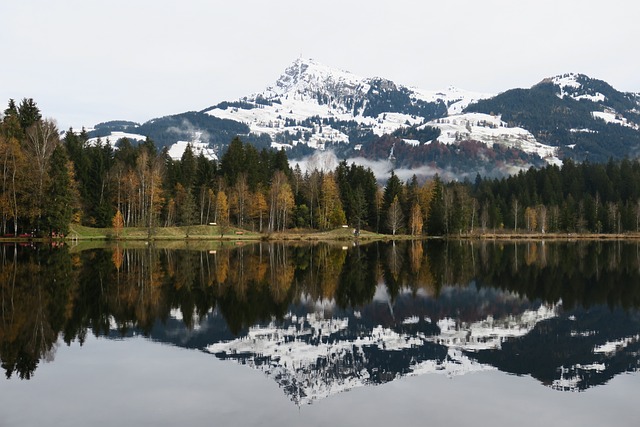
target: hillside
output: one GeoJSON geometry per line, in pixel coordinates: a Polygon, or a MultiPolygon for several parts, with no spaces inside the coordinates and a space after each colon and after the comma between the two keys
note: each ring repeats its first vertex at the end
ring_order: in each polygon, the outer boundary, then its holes
{"type": "Polygon", "coordinates": [[[265,90],[234,101],[225,101],[204,109],[155,119],[142,124],[125,121],[108,122],[97,125],[90,135],[114,142],[123,137],[140,140],[150,137],[159,147],[167,147],[172,158],[179,158],[188,143],[210,158],[219,158],[235,135],[259,148],[286,149],[289,159],[301,159],[318,151],[331,151],[339,158],[383,162],[386,169],[428,170],[427,176],[437,172],[459,177],[480,173],[499,176],[547,164],[558,164],[567,157],[579,160],[603,161],[633,156],[640,146],[640,95],[617,91],[605,82],[575,73],[546,79],[528,89],[512,89],[495,96],[452,88],[433,91],[407,87],[380,77],[365,78],[306,59],[297,59],[265,90]]]}
{"type": "Polygon", "coordinates": [[[634,157],[640,147],[640,97],[636,94],[618,92],[605,82],[577,74],[569,74],[546,79],[529,89],[515,89],[507,91],[493,98],[482,100],[467,107],[465,111],[498,115],[511,126],[519,126],[528,129],[540,143],[558,147],[559,156],[582,160],[605,162],[610,158],[618,159],[626,157],[634,157]]]}

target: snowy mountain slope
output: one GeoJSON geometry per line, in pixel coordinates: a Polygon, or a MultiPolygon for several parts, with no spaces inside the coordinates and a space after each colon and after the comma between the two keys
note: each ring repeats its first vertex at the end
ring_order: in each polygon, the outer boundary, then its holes
{"type": "Polygon", "coordinates": [[[554,77],[551,80],[559,90],[557,96],[562,99],[566,97],[576,100],[576,101],[585,100],[602,105],[603,109],[597,109],[591,113],[594,118],[603,120],[606,123],[616,124],[632,128],[636,130],[640,130],[640,123],[632,121],[623,115],[624,111],[628,111],[632,113],[639,113],[640,100],[636,94],[622,94],[618,93],[610,86],[604,82],[591,79],[585,75],[572,73],[554,77]],[[623,111],[619,112],[615,110],[622,107],[623,111]],[[620,97],[625,98],[620,103],[620,97]]]}
{"type": "Polygon", "coordinates": [[[298,59],[277,80],[275,84],[264,91],[231,103],[223,103],[204,111],[211,116],[239,121],[249,126],[252,133],[267,133],[276,143],[292,145],[305,144],[322,150],[328,144],[353,143],[344,128],[363,128],[378,136],[391,133],[401,127],[423,124],[430,119],[461,111],[467,104],[492,95],[463,91],[451,86],[447,90],[431,92],[402,86],[381,78],[362,78],[351,73],[330,68],[315,61],[298,59]]]}
{"type": "Polygon", "coordinates": [[[92,136],[109,137],[112,142],[123,136],[150,137],[158,147],[169,147],[172,158],[179,158],[188,142],[211,158],[219,157],[233,137],[237,136],[259,148],[286,148],[291,159],[302,159],[317,150],[332,150],[340,158],[361,158],[370,161],[391,161],[393,169],[428,169],[430,174],[447,171],[454,176],[461,176],[472,167],[482,171],[495,171],[499,175],[549,163],[558,165],[563,157],[600,161],[634,155],[640,150],[640,95],[619,92],[605,82],[579,74],[568,74],[547,78],[529,89],[512,89],[497,95],[464,91],[454,87],[433,91],[407,87],[379,77],[363,77],[327,66],[312,59],[296,59],[265,91],[233,101],[222,102],[207,109],[154,119],[141,125],[124,121],[101,123],[92,136]],[[445,157],[437,153],[443,150],[433,142],[449,146],[445,157]],[[472,153],[482,152],[472,162],[465,158],[472,153]],[[483,147],[470,147],[469,140],[483,147]],[[467,142],[467,147],[455,148],[467,142]]]}
{"type": "Polygon", "coordinates": [[[520,150],[526,153],[537,155],[549,163],[561,165],[561,161],[557,156],[558,148],[538,142],[530,132],[520,127],[511,127],[499,117],[480,113],[465,113],[450,116],[446,118],[430,121],[426,125],[440,129],[441,133],[438,139],[441,143],[452,144],[464,140],[473,140],[480,141],[489,146],[496,144],[520,150]]]}
{"type": "Polygon", "coordinates": [[[139,134],[120,131],[112,131],[108,136],[104,137],[96,137],[90,138],[87,142],[90,144],[96,144],[99,140],[103,143],[108,143],[113,146],[115,146],[116,142],[122,139],[126,138],[132,141],[144,141],[146,138],[146,136],[139,134]]]}
{"type": "Polygon", "coordinates": [[[209,143],[202,140],[202,132],[195,132],[189,141],[178,141],[169,148],[168,153],[171,158],[178,161],[182,156],[188,145],[190,144],[195,156],[198,156],[202,155],[209,160],[217,160],[218,157],[214,150],[210,147],[209,143]]]}
{"type": "Polygon", "coordinates": [[[620,92],[607,83],[581,74],[565,74],[545,79],[528,89],[513,89],[500,94],[490,99],[484,99],[468,106],[464,111],[497,115],[512,127],[517,126],[528,130],[538,142],[546,145],[558,147],[558,157],[569,157],[579,160],[606,161],[610,158],[634,157],[640,147],[640,99],[637,94],[620,92]]]}

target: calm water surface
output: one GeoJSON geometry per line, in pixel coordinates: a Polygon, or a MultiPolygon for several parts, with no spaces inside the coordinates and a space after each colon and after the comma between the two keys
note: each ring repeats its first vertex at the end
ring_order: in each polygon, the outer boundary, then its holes
{"type": "Polygon", "coordinates": [[[291,245],[265,244],[223,247],[213,244],[92,249],[0,246],[0,358],[6,379],[0,380],[0,426],[223,425],[386,425],[399,422],[409,425],[514,425],[637,425],[640,355],[640,245],[625,242],[531,243],[406,242],[400,243],[291,245]]]}

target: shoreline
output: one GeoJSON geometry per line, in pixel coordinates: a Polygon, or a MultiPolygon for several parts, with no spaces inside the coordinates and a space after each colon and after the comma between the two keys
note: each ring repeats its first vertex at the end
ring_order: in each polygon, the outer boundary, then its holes
{"type": "Polygon", "coordinates": [[[305,230],[296,230],[274,233],[261,233],[231,228],[225,233],[221,233],[206,226],[196,226],[190,227],[195,231],[188,234],[180,227],[156,228],[154,234],[149,238],[147,229],[122,229],[120,237],[111,229],[94,229],[87,227],[73,226],[70,234],[64,237],[0,237],[0,243],[67,243],[95,241],[112,242],[230,242],[274,242],[283,241],[287,242],[348,241],[356,242],[418,240],[447,240],[454,241],[458,240],[479,241],[574,241],[599,240],[606,241],[616,240],[627,241],[640,240],[640,233],[543,233],[498,232],[476,233],[467,233],[444,236],[415,236],[403,234],[394,235],[380,234],[364,231],[358,236],[354,236],[350,229],[338,229],[325,231],[305,230]]]}

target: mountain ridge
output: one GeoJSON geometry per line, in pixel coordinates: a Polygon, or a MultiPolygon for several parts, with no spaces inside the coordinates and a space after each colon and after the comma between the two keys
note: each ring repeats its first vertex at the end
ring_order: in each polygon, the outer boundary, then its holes
{"type": "Polygon", "coordinates": [[[450,170],[453,177],[462,177],[472,165],[485,174],[503,175],[546,164],[560,164],[563,158],[601,161],[632,156],[640,149],[640,94],[619,92],[607,83],[581,74],[571,73],[545,78],[530,88],[511,89],[496,95],[462,90],[452,86],[442,90],[430,91],[405,86],[381,77],[361,77],[347,71],[337,70],[310,59],[297,58],[267,89],[233,101],[225,101],[201,110],[151,120],[136,127],[126,122],[119,128],[116,121],[97,125],[91,137],[118,137],[117,132],[140,133],[140,140],[150,136],[160,147],[172,147],[171,156],[178,159],[187,143],[195,145],[210,158],[218,158],[234,135],[261,148],[286,149],[290,159],[299,159],[319,151],[333,150],[338,158],[387,161],[387,169],[415,169],[416,165],[427,166],[433,171],[450,170]],[[384,153],[378,148],[385,138],[394,138],[384,153]],[[461,149],[461,142],[478,146],[472,150],[461,149]],[[497,152],[499,160],[492,159],[497,152]]]}

